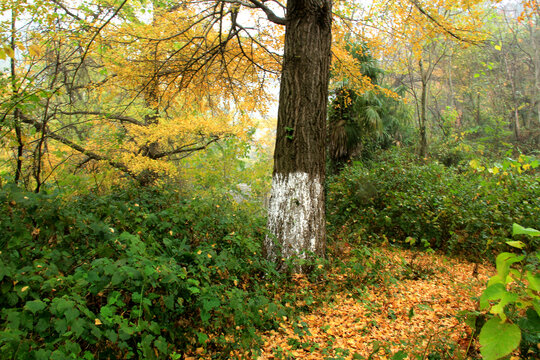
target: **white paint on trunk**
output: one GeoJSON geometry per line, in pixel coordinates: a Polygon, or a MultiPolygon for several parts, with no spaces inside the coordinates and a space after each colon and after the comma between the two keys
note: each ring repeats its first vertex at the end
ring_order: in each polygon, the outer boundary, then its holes
{"type": "MultiPolygon", "coordinates": [[[[295,255],[305,259],[306,251],[316,253],[320,250],[321,230],[324,235],[324,206],[323,202],[324,192],[320,179],[303,172],[297,172],[286,174],[274,174],[272,184],[268,216],[268,229],[282,245],[282,257],[287,258],[295,255]]],[[[267,238],[266,243],[266,248],[271,260],[276,260],[274,239],[267,238]]]]}

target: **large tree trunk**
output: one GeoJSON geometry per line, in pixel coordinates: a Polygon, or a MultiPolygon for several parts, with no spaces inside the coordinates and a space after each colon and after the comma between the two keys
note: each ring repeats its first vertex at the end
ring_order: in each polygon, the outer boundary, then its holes
{"type": "MultiPolygon", "coordinates": [[[[275,238],[269,237],[265,243],[269,259],[289,258],[296,255],[302,258],[307,258],[309,253],[324,256],[326,235],[325,220],[325,200],[324,195],[326,120],[329,76],[329,69],[331,58],[331,0],[289,0],[287,4],[287,14],[285,44],[278,113],[278,122],[274,162],[273,180],[269,207],[268,228],[275,238]]],[[[302,267],[296,267],[296,271],[304,271],[302,267]]]]}

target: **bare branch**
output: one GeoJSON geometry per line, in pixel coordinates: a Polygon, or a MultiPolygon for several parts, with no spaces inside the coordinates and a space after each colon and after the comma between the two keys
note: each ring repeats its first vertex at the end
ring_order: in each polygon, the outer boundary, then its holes
{"type": "Polygon", "coordinates": [[[267,16],[268,20],[277,24],[282,25],[286,25],[286,19],[278,16],[269,8],[262,2],[258,0],[247,0],[250,2],[256,7],[262,10],[267,16]]]}
{"type": "Polygon", "coordinates": [[[70,111],[72,112],[64,111],[59,111],[60,114],[65,115],[91,115],[102,116],[108,119],[118,120],[122,122],[128,122],[136,125],[143,126],[145,124],[131,117],[123,115],[113,114],[109,114],[97,111],[70,111]]]}
{"type": "Polygon", "coordinates": [[[161,153],[155,154],[155,155],[151,157],[154,159],[158,159],[182,153],[187,153],[187,152],[191,153],[197,151],[206,149],[209,145],[222,139],[218,136],[213,136],[211,139],[207,140],[205,144],[195,147],[189,147],[196,145],[196,143],[188,144],[173,150],[167,151],[161,153]]]}

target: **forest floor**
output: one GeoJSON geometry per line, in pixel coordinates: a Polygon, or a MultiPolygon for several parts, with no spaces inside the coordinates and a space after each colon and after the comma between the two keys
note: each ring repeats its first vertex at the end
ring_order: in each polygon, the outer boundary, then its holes
{"type": "MultiPolygon", "coordinates": [[[[492,267],[472,263],[436,254],[422,253],[405,250],[383,250],[382,254],[388,261],[384,271],[391,273],[393,281],[385,281],[368,287],[361,291],[354,287],[333,295],[331,301],[315,308],[311,313],[305,314],[295,323],[284,321],[279,330],[265,334],[263,352],[259,360],[274,359],[402,359],[440,359],[449,358],[462,359],[477,351],[477,343],[471,339],[472,330],[465,322],[464,311],[477,309],[477,302],[472,297],[479,297],[488,279],[495,272],[492,267]]],[[[310,286],[306,280],[298,277],[298,286],[310,286]]]]}

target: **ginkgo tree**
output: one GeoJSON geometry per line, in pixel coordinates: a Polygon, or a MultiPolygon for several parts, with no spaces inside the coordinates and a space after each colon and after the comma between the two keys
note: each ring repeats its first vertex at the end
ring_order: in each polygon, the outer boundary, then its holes
{"type": "Polygon", "coordinates": [[[45,2],[41,8],[20,5],[15,1],[6,3],[6,8],[32,19],[31,25],[15,30],[20,53],[11,52],[13,63],[17,57],[18,73],[11,76],[14,84],[21,84],[4,91],[4,119],[21,119],[12,123],[26,125],[26,141],[19,159],[29,164],[25,183],[34,183],[38,192],[44,178],[51,175],[58,166],[71,164],[71,171],[96,164],[103,170],[103,164],[121,171],[143,183],[151,183],[158,176],[175,171],[169,160],[180,159],[226,136],[245,134],[254,113],[265,110],[270,98],[262,85],[277,76],[280,58],[265,47],[276,40],[263,33],[255,35],[235,22],[238,10],[234,4],[214,2],[187,2],[181,6],[176,2],[131,3],[126,1],[110,2],[82,2],[73,7],[60,1],[45,2]]]}

